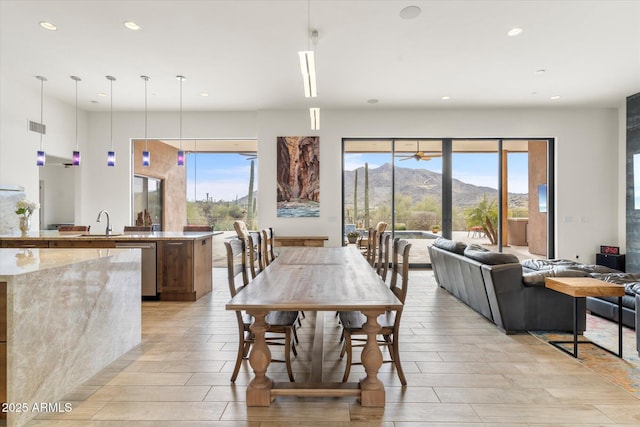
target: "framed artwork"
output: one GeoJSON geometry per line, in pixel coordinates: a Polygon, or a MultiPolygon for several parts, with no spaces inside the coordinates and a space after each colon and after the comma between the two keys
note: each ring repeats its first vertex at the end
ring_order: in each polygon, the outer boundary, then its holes
{"type": "Polygon", "coordinates": [[[315,136],[285,136],[277,138],[277,217],[316,217],[320,216],[319,137],[315,136]]]}

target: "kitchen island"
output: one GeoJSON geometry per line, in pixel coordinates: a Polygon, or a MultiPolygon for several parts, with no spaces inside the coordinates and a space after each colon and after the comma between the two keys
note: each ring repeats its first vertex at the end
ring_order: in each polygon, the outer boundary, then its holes
{"type": "MultiPolygon", "coordinates": [[[[142,286],[148,288],[147,284],[151,282],[152,296],[169,301],[194,301],[212,291],[212,232],[145,232],[115,233],[109,236],[102,234],[83,234],[76,232],[41,231],[30,232],[26,235],[0,235],[0,248],[112,248],[130,246],[142,246],[142,286]]],[[[146,297],[151,294],[143,293],[146,297]]]]}
{"type": "Polygon", "coordinates": [[[141,342],[140,249],[26,249],[0,249],[0,400],[9,426],[20,426],[43,411],[73,411],[73,402],[59,402],[74,389],[141,342]]]}

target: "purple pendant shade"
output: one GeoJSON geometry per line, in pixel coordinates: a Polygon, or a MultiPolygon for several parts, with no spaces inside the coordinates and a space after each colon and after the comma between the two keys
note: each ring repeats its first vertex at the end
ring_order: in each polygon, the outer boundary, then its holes
{"type": "Polygon", "coordinates": [[[116,155],[114,151],[108,151],[107,160],[107,166],[112,167],[116,166],[115,165],[116,159],[116,155]]]}
{"type": "Polygon", "coordinates": [[[185,157],[184,152],[183,150],[179,150],[177,153],[177,165],[180,166],[184,166],[185,157]]]}
{"type": "Polygon", "coordinates": [[[143,151],[142,154],[142,166],[148,167],[149,165],[150,167],[150,152],[148,151],[143,151]]]}
{"type": "Polygon", "coordinates": [[[73,163],[73,166],[79,166],[81,161],[81,156],[79,151],[73,151],[73,155],[72,159],[73,163]]]}
{"type": "Polygon", "coordinates": [[[46,162],[46,155],[44,151],[37,151],[37,166],[44,166],[46,162]]]}

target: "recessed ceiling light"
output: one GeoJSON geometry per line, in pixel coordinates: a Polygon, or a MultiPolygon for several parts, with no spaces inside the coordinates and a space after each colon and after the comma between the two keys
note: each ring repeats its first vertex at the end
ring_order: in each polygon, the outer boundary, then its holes
{"type": "Polygon", "coordinates": [[[558,95],[554,95],[556,96],[551,96],[550,99],[552,100],[556,100],[560,99],[560,96],[558,95]]]}
{"type": "Polygon", "coordinates": [[[100,97],[106,97],[107,95],[108,94],[104,93],[101,92],[96,94],[100,97]]]}
{"type": "Polygon", "coordinates": [[[141,29],[140,24],[139,26],[136,22],[130,21],[125,21],[124,24],[125,27],[131,30],[136,31],[141,29]]]}
{"type": "Polygon", "coordinates": [[[399,14],[401,18],[406,19],[413,19],[420,15],[421,11],[420,7],[416,6],[407,6],[401,10],[399,14]]]}
{"type": "Polygon", "coordinates": [[[199,94],[199,95],[203,97],[207,97],[210,95],[206,92],[203,92],[199,94]]]}
{"type": "Polygon", "coordinates": [[[370,99],[366,101],[368,102],[366,103],[372,104],[376,104],[380,101],[377,99],[370,99]]]}
{"type": "Polygon", "coordinates": [[[98,104],[99,102],[96,100],[91,100],[90,102],[94,104],[98,104]]]}
{"type": "Polygon", "coordinates": [[[535,71],[535,74],[542,74],[546,73],[546,69],[539,69],[535,71]]]}
{"type": "Polygon", "coordinates": [[[57,30],[57,26],[54,24],[50,22],[44,21],[40,21],[39,24],[42,28],[53,31],[57,30]]]}
{"type": "Polygon", "coordinates": [[[448,96],[442,96],[441,99],[444,100],[448,100],[452,97],[448,96]]]}
{"type": "Polygon", "coordinates": [[[535,91],[531,92],[531,95],[537,95],[537,93],[538,92],[535,91]]]}
{"type": "Polygon", "coordinates": [[[513,27],[515,28],[511,28],[507,33],[507,35],[511,37],[520,35],[523,31],[523,29],[518,27],[513,27]]]}

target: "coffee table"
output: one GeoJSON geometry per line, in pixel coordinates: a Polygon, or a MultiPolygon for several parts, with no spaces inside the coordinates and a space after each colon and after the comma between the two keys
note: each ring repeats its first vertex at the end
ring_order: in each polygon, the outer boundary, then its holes
{"type": "Polygon", "coordinates": [[[556,291],[573,297],[573,301],[574,311],[573,316],[574,320],[573,341],[557,340],[548,342],[551,344],[576,358],[578,357],[578,344],[592,344],[610,353],[622,358],[622,298],[625,294],[624,286],[592,278],[580,277],[555,277],[545,279],[545,286],[556,291]],[[591,341],[578,341],[577,333],[578,319],[578,299],[592,296],[618,296],[618,353],[591,341]],[[573,343],[573,353],[558,344],[573,343]]]}

